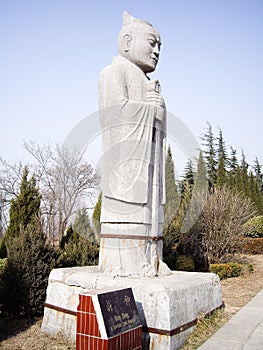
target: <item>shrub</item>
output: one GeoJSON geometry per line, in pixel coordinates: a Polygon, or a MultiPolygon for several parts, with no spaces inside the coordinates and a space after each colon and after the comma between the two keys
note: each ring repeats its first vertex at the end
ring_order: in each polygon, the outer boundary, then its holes
{"type": "Polygon", "coordinates": [[[220,279],[230,278],[231,277],[239,277],[242,271],[242,267],[240,264],[236,263],[227,263],[225,264],[211,264],[210,267],[210,272],[214,273],[218,275],[220,279]]]}
{"type": "Polygon", "coordinates": [[[69,227],[66,234],[62,239],[60,244],[61,252],[60,263],[62,267],[85,266],[92,265],[96,265],[98,262],[99,248],[98,244],[90,241],[86,238],[82,237],[71,228],[73,227],[69,227]]]}
{"type": "Polygon", "coordinates": [[[195,265],[193,257],[192,257],[189,255],[178,255],[176,261],[176,269],[182,271],[195,271],[195,265]]]}
{"type": "Polygon", "coordinates": [[[62,238],[59,244],[59,246],[62,250],[66,247],[64,246],[70,242],[68,241],[77,241],[79,237],[79,235],[73,229],[71,225],[67,228],[66,233],[62,238]]]}
{"type": "Polygon", "coordinates": [[[7,265],[4,274],[4,310],[10,313],[31,316],[41,315],[43,312],[43,306],[46,296],[46,290],[51,269],[55,266],[57,255],[53,248],[47,244],[40,224],[29,224],[25,230],[21,230],[20,235],[7,242],[7,265]]]}
{"type": "Polygon", "coordinates": [[[246,222],[243,226],[243,233],[245,237],[256,238],[263,238],[263,215],[259,216],[252,218],[246,222]]]}
{"type": "Polygon", "coordinates": [[[179,234],[180,236],[179,230],[174,227],[171,226],[173,225],[169,225],[164,231],[163,240],[163,259],[165,263],[166,263],[171,270],[176,270],[176,249],[178,245],[179,239],[179,234]]]}
{"type": "Polygon", "coordinates": [[[10,204],[9,215],[9,224],[0,245],[0,257],[5,258],[7,255],[7,242],[14,237],[19,236],[21,229],[25,230],[28,225],[33,223],[39,215],[40,209],[41,196],[37,187],[35,178],[32,175],[31,179],[28,179],[29,171],[26,165],[23,171],[20,187],[20,192],[15,198],[11,200],[10,204]]]}
{"type": "Polygon", "coordinates": [[[2,270],[6,267],[7,263],[7,258],[2,258],[4,259],[0,259],[0,270],[2,270]]]}
{"type": "Polygon", "coordinates": [[[263,254],[263,238],[242,238],[241,241],[241,247],[242,253],[247,254],[263,254]]]}
{"type": "Polygon", "coordinates": [[[5,257],[4,259],[0,259],[0,310],[3,305],[4,301],[4,277],[7,264],[7,260],[5,257]]]}
{"type": "Polygon", "coordinates": [[[225,263],[231,261],[239,243],[243,228],[244,223],[256,214],[251,200],[247,198],[241,193],[236,192],[224,186],[221,188],[215,188],[213,192],[209,194],[203,210],[199,220],[206,248],[206,254],[208,258],[209,264],[220,263],[225,263]]]}

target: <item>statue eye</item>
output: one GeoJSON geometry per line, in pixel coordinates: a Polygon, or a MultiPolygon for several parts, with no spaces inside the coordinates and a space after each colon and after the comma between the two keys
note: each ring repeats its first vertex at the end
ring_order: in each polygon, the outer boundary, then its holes
{"type": "Polygon", "coordinates": [[[153,39],[148,39],[148,41],[150,44],[150,45],[154,47],[156,43],[153,39]]]}

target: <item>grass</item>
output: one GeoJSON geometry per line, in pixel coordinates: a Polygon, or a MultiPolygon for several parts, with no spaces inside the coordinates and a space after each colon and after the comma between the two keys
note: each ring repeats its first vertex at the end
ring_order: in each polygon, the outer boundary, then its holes
{"type": "Polygon", "coordinates": [[[75,344],[64,339],[59,335],[52,337],[42,332],[41,327],[42,319],[26,320],[21,318],[7,317],[0,317],[0,349],[3,350],[71,350],[75,350],[75,344]]]}
{"type": "Polygon", "coordinates": [[[191,334],[186,343],[182,348],[182,350],[194,350],[201,346],[204,341],[213,334],[230,319],[229,318],[222,309],[212,313],[214,314],[210,317],[204,317],[204,315],[203,314],[199,315],[198,321],[197,325],[195,329],[191,334]]]}

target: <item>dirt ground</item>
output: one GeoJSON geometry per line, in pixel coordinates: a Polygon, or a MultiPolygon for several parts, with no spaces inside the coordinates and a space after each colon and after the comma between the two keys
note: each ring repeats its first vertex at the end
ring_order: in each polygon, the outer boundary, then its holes
{"type": "MultiPolygon", "coordinates": [[[[248,255],[240,257],[241,261],[252,263],[254,267],[254,273],[246,274],[237,278],[232,278],[221,281],[223,296],[223,300],[225,304],[225,309],[219,317],[215,318],[215,324],[212,328],[206,327],[205,335],[201,332],[197,333],[197,338],[204,338],[197,341],[200,343],[206,338],[210,336],[212,331],[213,333],[219,325],[221,326],[243,306],[255,296],[263,287],[263,255],[248,255]]],[[[60,337],[51,337],[42,333],[40,329],[42,319],[31,322],[17,319],[9,319],[0,318],[0,350],[75,350],[75,344],[67,342],[60,337]]],[[[198,348],[195,341],[193,345],[189,345],[183,349],[189,350],[198,348]]]]}
{"type": "Polygon", "coordinates": [[[252,299],[257,293],[263,289],[263,255],[248,255],[244,256],[240,256],[242,261],[252,263],[254,268],[254,273],[246,274],[237,278],[232,278],[221,281],[222,288],[223,300],[225,304],[225,313],[232,317],[239,309],[252,299]]]}

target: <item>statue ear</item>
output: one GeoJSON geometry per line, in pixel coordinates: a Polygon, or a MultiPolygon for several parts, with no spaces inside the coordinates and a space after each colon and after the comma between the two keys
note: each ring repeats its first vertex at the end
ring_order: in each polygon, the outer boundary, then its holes
{"type": "Polygon", "coordinates": [[[132,36],[129,34],[125,34],[123,37],[123,47],[125,52],[128,52],[130,48],[132,39],[132,36]]]}

